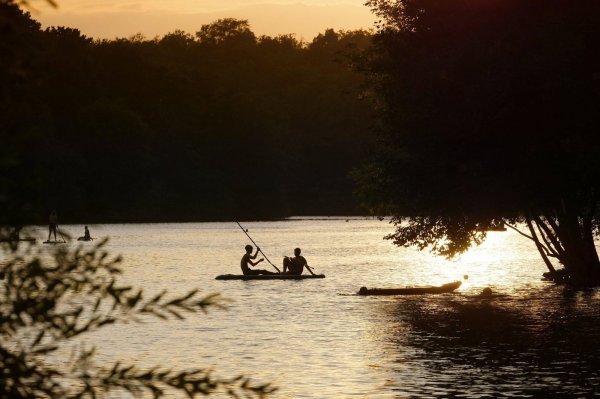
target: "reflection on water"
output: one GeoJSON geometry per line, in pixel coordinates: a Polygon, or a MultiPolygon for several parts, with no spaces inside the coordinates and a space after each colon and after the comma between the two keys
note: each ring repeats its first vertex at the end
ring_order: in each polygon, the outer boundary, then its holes
{"type": "Polygon", "coordinates": [[[398,331],[390,330],[380,338],[397,352],[389,358],[396,363],[389,366],[396,373],[395,383],[389,386],[401,395],[452,396],[477,397],[488,396],[591,397],[600,385],[600,353],[598,341],[600,301],[594,292],[578,293],[551,286],[536,294],[524,293],[520,296],[489,299],[479,299],[454,296],[440,299],[426,298],[419,300],[408,299],[386,304],[380,308],[391,323],[399,327],[398,331]]]}
{"type": "MultiPolygon", "coordinates": [[[[85,337],[86,343],[98,345],[98,360],[122,360],[143,367],[155,366],[187,368],[214,366],[218,375],[225,377],[245,373],[262,382],[271,381],[280,387],[278,398],[380,398],[448,396],[591,396],[599,383],[598,315],[600,302],[597,292],[570,292],[539,280],[546,268],[529,242],[513,232],[491,233],[488,241],[459,258],[451,261],[411,249],[397,248],[381,238],[392,230],[388,223],[371,220],[303,220],[243,223],[245,227],[273,262],[279,262],[297,246],[317,272],[328,275],[324,280],[284,281],[215,281],[217,274],[237,273],[244,246],[250,242],[235,223],[145,224],[89,226],[93,236],[110,236],[109,251],[125,256],[123,283],[144,287],[150,295],[166,288],[175,295],[199,287],[205,292],[219,292],[234,300],[229,311],[191,317],[182,322],[149,320],[142,324],[115,325],[85,337]],[[353,295],[361,286],[374,287],[437,285],[460,279],[467,273],[469,279],[453,294],[406,297],[361,297],[353,295]],[[474,296],[489,285],[498,295],[488,300],[474,296]]],[[[62,226],[76,236],[83,226],[62,226]]]]}

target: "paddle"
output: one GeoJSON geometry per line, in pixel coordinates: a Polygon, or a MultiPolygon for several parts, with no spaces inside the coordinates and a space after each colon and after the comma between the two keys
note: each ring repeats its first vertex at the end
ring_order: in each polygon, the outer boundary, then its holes
{"type": "Polygon", "coordinates": [[[242,230],[255,246],[261,254],[262,254],[269,264],[271,264],[280,274],[281,272],[281,270],[271,262],[268,258],[260,248],[254,241],[247,232],[247,230],[242,227],[240,223],[236,221],[236,222],[238,225],[242,230]]]}
{"type": "Polygon", "coordinates": [[[57,230],[64,243],[66,243],[66,240],[63,235],[58,228],[58,225],[56,228],[56,232],[57,230]]]}

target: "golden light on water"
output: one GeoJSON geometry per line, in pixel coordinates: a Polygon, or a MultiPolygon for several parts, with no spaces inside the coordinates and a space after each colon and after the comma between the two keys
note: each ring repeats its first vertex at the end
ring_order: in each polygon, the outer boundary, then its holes
{"type": "Polygon", "coordinates": [[[528,267],[515,268],[515,264],[522,264],[525,260],[533,269],[539,269],[540,275],[547,270],[535,252],[535,248],[530,241],[511,231],[503,232],[488,232],[486,239],[481,245],[473,247],[464,253],[451,259],[447,259],[430,253],[426,250],[420,252],[411,248],[401,248],[391,255],[390,263],[400,266],[390,268],[390,280],[398,286],[431,285],[439,285],[454,281],[463,281],[459,291],[467,292],[488,287],[505,289],[514,289],[522,285],[525,274],[530,273],[528,267]],[[529,254],[524,260],[524,253],[529,254]]]}
{"type": "MultiPolygon", "coordinates": [[[[491,232],[484,243],[456,259],[448,260],[409,248],[399,248],[381,238],[392,230],[388,224],[365,219],[346,222],[335,220],[309,220],[243,223],[253,238],[276,264],[296,246],[300,246],[309,263],[326,275],[325,279],[297,281],[215,281],[217,274],[239,273],[239,261],[248,239],[234,223],[135,224],[91,226],[92,235],[111,237],[110,252],[124,256],[122,284],[144,287],[149,296],[166,289],[175,296],[197,287],[205,294],[217,292],[232,300],[228,311],[216,311],[180,322],[149,319],[142,325],[134,323],[109,327],[101,332],[86,335],[86,343],[99,347],[98,362],[133,359],[141,367],[214,367],[222,378],[245,373],[262,382],[272,382],[282,388],[275,398],[303,397],[307,398],[342,397],[350,391],[359,397],[389,398],[392,390],[401,397],[422,396],[450,396],[458,378],[467,381],[473,373],[506,382],[503,369],[479,365],[476,360],[489,355],[479,338],[498,343],[501,355],[492,364],[505,360],[506,349],[517,343],[512,359],[520,360],[523,374],[534,372],[533,378],[549,374],[532,366],[532,359],[521,355],[518,344],[526,339],[534,342],[554,325],[563,326],[561,306],[573,306],[560,295],[555,295],[551,285],[540,281],[544,266],[531,242],[511,232],[491,232]],[[361,286],[378,287],[439,285],[462,278],[465,273],[470,276],[457,291],[449,294],[382,297],[365,297],[354,295],[361,286]],[[500,298],[485,302],[475,296],[488,285],[500,298]],[[514,329],[519,335],[507,336],[502,328],[509,324],[528,327],[514,329]],[[539,292],[546,292],[556,304],[548,307],[539,292]],[[466,350],[471,351],[467,357],[456,354],[466,350]],[[466,345],[460,351],[455,350],[461,342],[466,345]]],[[[475,392],[487,392],[489,380],[479,380],[468,387],[475,392]]],[[[84,226],[62,226],[66,231],[80,232],[84,226]]],[[[511,360],[506,367],[516,367],[511,360]]],[[[39,237],[47,233],[41,228],[39,237]]]]}
{"type": "Polygon", "coordinates": [[[470,278],[463,282],[463,288],[489,286],[493,288],[499,286],[512,289],[519,287],[523,284],[525,270],[515,269],[514,265],[525,262],[530,263],[531,267],[539,270],[540,277],[545,270],[544,266],[539,257],[533,256],[523,259],[523,254],[535,248],[532,242],[511,231],[499,232],[488,232],[486,240],[479,246],[473,248],[460,256],[456,261],[458,270],[470,278]]]}

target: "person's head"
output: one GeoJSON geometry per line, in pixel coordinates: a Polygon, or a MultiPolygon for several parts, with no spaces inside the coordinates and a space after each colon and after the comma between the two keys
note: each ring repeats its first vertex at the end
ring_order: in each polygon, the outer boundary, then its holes
{"type": "Polygon", "coordinates": [[[87,224],[85,227],[86,231],[88,228],[87,224]]]}
{"type": "Polygon", "coordinates": [[[295,256],[299,256],[301,252],[301,249],[299,248],[295,248],[294,250],[294,254],[295,256]]]}
{"type": "Polygon", "coordinates": [[[250,245],[246,245],[245,248],[245,249],[247,253],[251,253],[253,249],[254,248],[250,245]]]}
{"type": "Polygon", "coordinates": [[[51,213],[51,215],[56,215],[57,212],[54,210],[52,210],[51,213]]]}

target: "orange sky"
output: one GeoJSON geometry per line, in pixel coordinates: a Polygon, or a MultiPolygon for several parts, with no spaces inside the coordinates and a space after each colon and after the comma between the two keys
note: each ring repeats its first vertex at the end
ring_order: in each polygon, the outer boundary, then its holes
{"type": "Polygon", "coordinates": [[[193,33],[199,30],[200,26],[220,18],[231,17],[249,20],[252,30],[259,35],[263,34],[272,35],[294,33],[298,39],[310,40],[317,34],[327,28],[342,29],[372,28],[375,19],[367,7],[363,6],[364,0],[123,0],[58,0],[59,7],[54,10],[40,1],[33,3],[35,9],[32,13],[34,18],[41,22],[44,27],[56,25],[68,26],[79,29],[83,34],[96,38],[127,37],[139,32],[150,38],[178,29],[193,33]]]}

